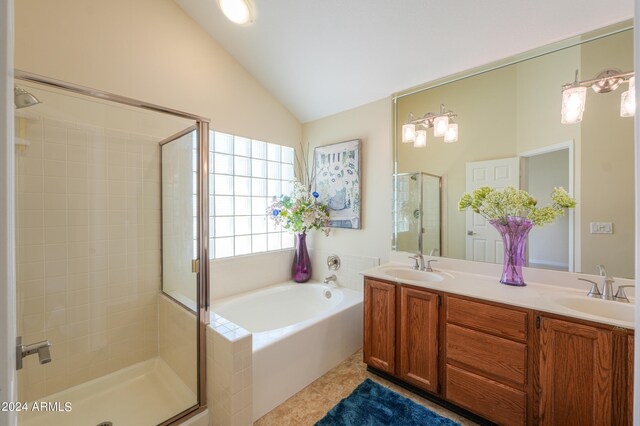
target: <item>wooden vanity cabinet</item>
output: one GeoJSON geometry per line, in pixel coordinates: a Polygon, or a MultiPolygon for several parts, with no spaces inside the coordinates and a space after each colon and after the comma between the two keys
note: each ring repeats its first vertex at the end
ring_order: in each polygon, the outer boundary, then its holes
{"type": "Polygon", "coordinates": [[[529,371],[530,352],[528,346],[530,311],[487,303],[460,297],[446,295],[446,323],[445,354],[446,366],[445,397],[448,401],[477,414],[490,421],[504,425],[527,425],[527,416],[531,409],[530,397],[532,393],[530,384],[529,371]]]}
{"type": "Polygon", "coordinates": [[[631,425],[633,408],[633,332],[625,329],[565,318],[540,314],[540,325],[538,351],[539,355],[538,420],[540,425],[574,424],[585,425],[631,425]]]}
{"type": "Polygon", "coordinates": [[[398,345],[399,359],[399,378],[417,387],[433,393],[439,393],[438,378],[439,371],[438,366],[438,309],[440,296],[424,290],[401,286],[400,291],[399,334],[398,345]]]}
{"type": "Polygon", "coordinates": [[[396,336],[395,331],[396,325],[396,284],[366,279],[364,290],[364,362],[373,367],[386,373],[395,374],[395,366],[396,336]]]}
{"type": "Polygon", "coordinates": [[[447,402],[499,425],[631,425],[633,406],[633,331],[611,326],[476,299],[366,278],[364,308],[364,362],[375,370],[388,374],[438,400],[447,402]]]}
{"type": "Polygon", "coordinates": [[[611,331],[557,319],[542,317],[541,321],[539,354],[540,358],[539,393],[539,425],[575,424],[586,426],[605,426],[611,424],[613,363],[612,350],[612,335],[611,331]]]}

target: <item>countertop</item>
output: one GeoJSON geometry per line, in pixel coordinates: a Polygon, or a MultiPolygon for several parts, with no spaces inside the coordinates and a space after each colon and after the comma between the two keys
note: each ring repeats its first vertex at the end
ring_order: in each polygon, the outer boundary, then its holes
{"type": "MultiPolygon", "coordinates": [[[[406,263],[392,262],[360,272],[364,276],[381,280],[441,291],[488,301],[580,319],[631,329],[635,329],[635,322],[611,318],[571,309],[559,303],[562,298],[581,298],[588,299],[591,304],[591,298],[586,296],[588,288],[584,290],[580,290],[527,281],[527,285],[523,287],[504,285],[499,282],[499,276],[491,276],[438,268],[434,268],[434,272],[442,274],[444,280],[439,282],[415,281],[395,278],[382,272],[387,267],[400,267],[410,269],[406,263]]],[[[631,304],[614,301],[598,300],[592,300],[595,303],[626,305],[620,309],[627,309],[631,306],[635,307],[635,300],[630,298],[631,304]]]]}

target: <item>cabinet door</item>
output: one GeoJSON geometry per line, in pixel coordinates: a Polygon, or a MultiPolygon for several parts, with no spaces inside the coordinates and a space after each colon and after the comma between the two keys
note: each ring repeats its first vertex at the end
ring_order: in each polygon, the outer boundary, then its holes
{"type": "Polygon", "coordinates": [[[405,287],[401,287],[400,294],[400,336],[399,343],[400,369],[399,374],[402,379],[418,387],[433,393],[438,393],[438,295],[430,292],[405,287]]]}
{"type": "Polygon", "coordinates": [[[540,337],[540,396],[539,419],[541,425],[557,425],[606,426],[611,424],[612,366],[612,333],[606,330],[556,319],[542,318],[540,337]]]}
{"type": "Polygon", "coordinates": [[[395,295],[396,285],[377,281],[366,280],[365,284],[364,307],[364,362],[372,367],[391,374],[395,374],[395,306],[396,300],[395,295]]]}

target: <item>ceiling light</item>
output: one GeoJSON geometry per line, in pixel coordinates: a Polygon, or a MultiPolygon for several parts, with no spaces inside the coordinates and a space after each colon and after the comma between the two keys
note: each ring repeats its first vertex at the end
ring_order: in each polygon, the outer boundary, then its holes
{"type": "Polygon", "coordinates": [[[250,0],[218,0],[219,7],[227,18],[234,23],[240,25],[246,25],[253,22],[253,9],[250,0]]]}
{"type": "Polygon", "coordinates": [[[569,83],[562,86],[562,97],[561,120],[561,124],[571,124],[581,122],[585,108],[587,88],[591,87],[595,93],[608,93],[614,91],[624,83],[629,83],[629,90],[623,93],[621,99],[621,108],[620,115],[623,117],[629,117],[635,115],[635,85],[634,72],[623,72],[617,69],[606,69],[590,80],[578,81],[578,70],[576,70],[575,78],[573,83],[569,83]]]}
{"type": "Polygon", "coordinates": [[[441,104],[439,113],[428,112],[421,119],[414,119],[413,113],[410,113],[407,121],[402,127],[402,143],[408,143],[413,142],[415,148],[421,148],[426,146],[427,133],[425,129],[434,128],[434,137],[445,137],[445,142],[449,143],[458,141],[458,124],[450,123],[452,119],[458,116],[452,111],[446,110],[444,104],[441,104]]]}

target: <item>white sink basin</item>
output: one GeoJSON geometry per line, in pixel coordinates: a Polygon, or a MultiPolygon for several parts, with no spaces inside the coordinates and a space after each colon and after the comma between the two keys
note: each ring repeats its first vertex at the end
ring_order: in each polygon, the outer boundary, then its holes
{"type": "Polygon", "coordinates": [[[385,267],[380,269],[380,272],[391,277],[403,280],[419,281],[434,282],[440,282],[444,279],[442,275],[438,273],[422,271],[411,269],[407,267],[401,267],[385,267]]]}
{"type": "Polygon", "coordinates": [[[565,307],[572,310],[588,314],[607,318],[620,321],[631,322],[635,321],[635,304],[624,303],[613,301],[609,301],[583,296],[567,296],[556,299],[556,302],[565,307]]]}

